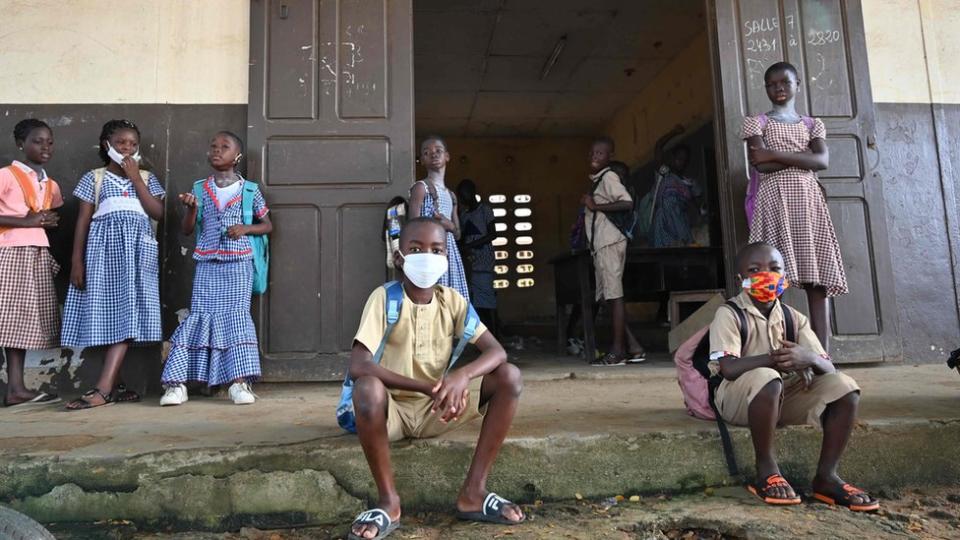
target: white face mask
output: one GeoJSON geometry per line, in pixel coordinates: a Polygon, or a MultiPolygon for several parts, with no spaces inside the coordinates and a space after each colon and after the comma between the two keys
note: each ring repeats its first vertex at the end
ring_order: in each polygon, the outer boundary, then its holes
{"type": "Polygon", "coordinates": [[[427,253],[417,253],[406,255],[399,253],[404,262],[402,268],[404,275],[417,287],[424,289],[433,287],[448,270],[448,261],[446,256],[437,254],[427,253]]]}

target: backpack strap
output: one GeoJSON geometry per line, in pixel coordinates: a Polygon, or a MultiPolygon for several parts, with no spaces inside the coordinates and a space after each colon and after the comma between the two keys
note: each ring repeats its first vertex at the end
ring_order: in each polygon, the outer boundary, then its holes
{"type": "Polygon", "coordinates": [[[479,317],[472,305],[468,301],[467,306],[467,312],[464,321],[464,331],[452,353],[450,361],[444,373],[444,377],[451,370],[463,351],[467,343],[473,339],[480,321],[479,317]]]}
{"type": "Polygon", "coordinates": [[[769,119],[768,115],[765,113],[761,113],[756,117],[761,131],[762,132],[765,128],[768,123],[769,119]]]}
{"type": "Polygon", "coordinates": [[[795,322],[795,318],[791,307],[786,305],[781,302],[780,304],[782,309],[785,327],[785,336],[786,340],[795,343],[797,342],[796,336],[797,330],[795,322]]]}
{"type": "MultiPolygon", "coordinates": [[[[739,473],[736,461],[736,457],[729,431],[715,402],[715,391],[718,384],[708,384],[709,390],[709,403],[715,415],[717,425],[721,440],[724,457],[727,465],[728,471],[731,476],[738,476],[739,473]]],[[[733,300],[729,300],[724,304],[733,311],[737,316],[740,333],[741,343],[741,355],[748,336],[747,320],[743,311],[733,300]]]]}
{"type": "Polygon", "coordinates": [[[253,225],[253,203],[255,195],[258,189],[258,185],[254,181],[244,180],[242,191],[241,203],[242,221],[244,225],[253,225]]]}
{"type": "Polygon", "coordinates": [[[386,292],[385,301],[385,310],[386,326],[380,343],[373,356],[373,362],[379,364],[383,355],[388,338],[398,321],[403,301],[403,291],[402,284],[397,281],[392,281],[383,285],[386,292]]]}
{"type": "Polygon", "coordinates": [[[733,300],[729,300],[724,304],[734,312],[738,319],[741,343],[741,354],[747,340],[748,334],[748,323],[744,312],[733,300]]]}

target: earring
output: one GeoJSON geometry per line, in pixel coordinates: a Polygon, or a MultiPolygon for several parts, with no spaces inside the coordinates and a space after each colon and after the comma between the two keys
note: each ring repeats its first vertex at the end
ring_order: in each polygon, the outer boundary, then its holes
{"type": "Polygon", "coordinates": [[[239,153],[234,162],[235,166],[236,165],[238,164],[243,154],[241,153],[240,155],[239,153]]]}

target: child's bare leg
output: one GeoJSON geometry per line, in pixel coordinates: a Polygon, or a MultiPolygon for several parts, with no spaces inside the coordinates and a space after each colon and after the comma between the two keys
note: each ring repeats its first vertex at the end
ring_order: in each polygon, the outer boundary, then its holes
{"type": "MultiPolygon", "coordinates": [[[[769,382],[755,395],[748,408],[748,421],[755,453],[757,476],[757,481],[762,485],[764,480],[771,475],[780,474],[779,468],[776,460],[774,446],[774,437],[780,411],[782,388],[782,382],[778,379],[769,382]]],[[[778,498],[792,498],[796,496],[792,489],[785,487],[773,487],[771,495],[778,498]]]]}
{"type": "MultiPolygon", "coordinates": [[[[401,516],[400,500],[395,488],[386,423],[387,411],[387,389],[379,379],[367,376],[354,380],[353,395],[357,432],[367,461],[378,490],[378,501],[376,507],[385,511],[395,523],[401,516]]],[[[373,538],[377,535],[376,527],[369,525],[362,525],[352,529],[354,534],[363,538],[373,538]]]]}
{"type": "MultiPolygon", "coordinates": [[[[480,403],[487,404],[487,411],[483,421],[475,452],[465,482],[460,491],[456,505],[460,512],[474,512],[481,511],[484,500],[488,492],[486,484],[490,471],[514,418],[522,389],[522,377],[518,368],[510,364],[503,364],[482,379],[480,403]]],[[[502,509],[504,517],[513,521],[523,520],[523,513],[518,506],[509,506],[502,509]]]]}
{"type": "Polygon", "coordinates": [[[613,342],[609,351],[615,354],[619,357],[623,357],[625,353],[625,348],[624,344],[625,338],[625,318],[626,320],[624,299],[621,297],[613,300],[609,300],[608,304],[611,310],[611,314],[613,327],[613,342]]]}
{"type": "MultiPolygon", "coordinates": [[[[96,387],[99,392],[108,395],[112,392],[121,366],[130,343],[125,341],[108,346],[106,350],[104,364],[99,378],[96,387]]],[[[95,392],[92,396],[83,398],[88,403],[95,406],[104,404],[106,400],[99,394],[95,392]]],[[[81,404],[74,402],[66,406],[71,409],[78,408],[81,404]]]]}
{"type": "MultiPolygon", "coordinates": [[[[838,476],[837,471],[840,458],[847,445],[856,418],[859,401],[859,392],[854,391],[847,394],[838,400],[828,404],[822,416],[822,425],[824,434],[817,472],[812,484],[814,491],[824,493],[832,493],[841,490],[845,482],[838,476]]],[[[852,497],[855,503],[866,504],[870,498],[865,495],[856,495],[852,497]]]]}
{"type": "Polygon", "coordinates": [[[817,336],[825,351],[829,351],[829,337],[831,332],[829,320],[829,305],[825,287],[807,286],[805,290],[807,294],[808,303],[810,314],[810,320],[811,328],[817,336]]]}
{"type": "Polygon", "coordinates": [[[24,369],[25,355],[26,351],[23,349],[5,348],[5,353],[7,369],[7,380],[6,401],[10,404],[15,404],[28,401],[39,395],[35,392],[30,391],[25,387],[24,380],[24,369]]]}

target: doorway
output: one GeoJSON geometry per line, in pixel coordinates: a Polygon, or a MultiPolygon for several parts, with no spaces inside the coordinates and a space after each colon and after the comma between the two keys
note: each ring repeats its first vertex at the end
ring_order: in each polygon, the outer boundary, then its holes
{"type": "MultiPolygon", "coordinates": [[[[714,143],[714,99],[705,3],[699,0],[666,2],[633,0],[533,2],[451,2],[418,1],[414,3],[415,141],[433,134],[444,137],[451,155],[445,181],[450,190],[469,177],[497,217],[495,276],[498,310],[508,340],[526,337],[551,345],[557,317],[566,313],[554,295],[559,277],[551,261],[571,250],[570,230],[578,216],[581,196],[589,191],[587,154],[594,138],[605,134],[616,141],[616,158],[631,169],[625,184],[640,198],[652,189],[659,163],[655,163],[656,142],[679,125],[684,128],[668,140],[667,151],[684,144],[691,152],[685,174],[696,183],[686,216],[692,235],[682,247],[704,253],[699,265],[689,257],[677,265],[671,252],[627,264],[624,281],[633,328],[641,333],[648,348],[666,351],[670,291],[725,290],[714,143]]],[[[629,244],[640,250],[651,243],[640,235],[629,244]]],[[[424,178],[425,171],[418,167],[417,178],[424,178]]]]}

